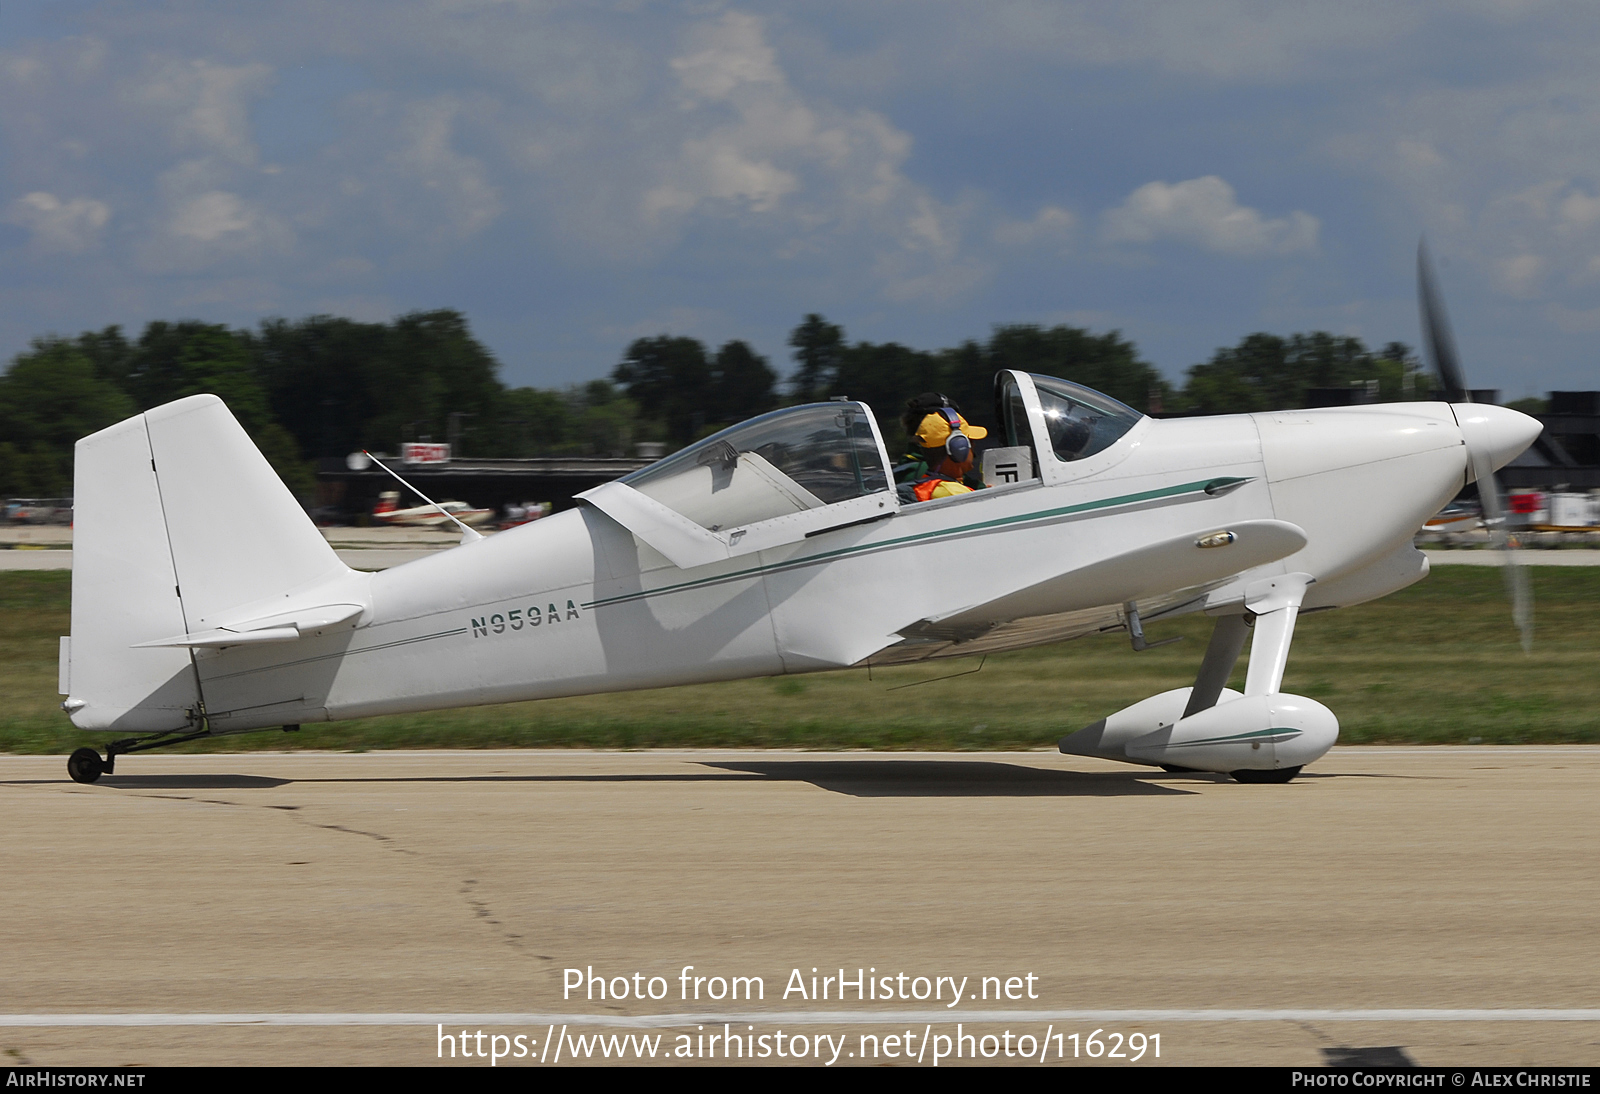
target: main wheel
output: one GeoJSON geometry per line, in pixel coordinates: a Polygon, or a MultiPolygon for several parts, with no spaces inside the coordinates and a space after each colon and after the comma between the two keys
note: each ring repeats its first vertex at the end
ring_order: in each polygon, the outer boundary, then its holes
{"type": "Polygon", "coordinates": [[[1236,782],[1247,784],[1281,784],[1290,782],[1302,770],[1301,766],[1269,770],[1245,769],[1237,770],[1229,773],[1236,782]]]}
{"type": "Polygon", "coordinates": [[[81,747],[73,752],[67,762],[68,775],[76,782],[86,784],[94,783],[105,772],[105,765],[97,751],[87,747],[81,747]]]}

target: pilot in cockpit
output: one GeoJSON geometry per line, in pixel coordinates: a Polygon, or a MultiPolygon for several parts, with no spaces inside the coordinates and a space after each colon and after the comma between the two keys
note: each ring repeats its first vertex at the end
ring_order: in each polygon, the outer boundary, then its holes
{"type": "Polygon", "coordinates": [[[974,452],[972,442],[987,437],[986,429],[968,423],[961,415],[958,407],[941,393],[929,392],[910,399],[900,421],[910,441],[909,450],[894,470],[898,493],[903,504],[968,493],[983,485],[974,468],[974,452]]]}

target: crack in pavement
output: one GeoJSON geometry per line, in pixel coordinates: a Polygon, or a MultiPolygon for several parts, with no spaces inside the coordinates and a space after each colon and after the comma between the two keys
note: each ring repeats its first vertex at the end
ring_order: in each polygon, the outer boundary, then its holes
{"type": "MultiPolygon", "coordinates": [[[[291,805],[251,803],[168,794],[132,793],[131,797],[176,801],[245,809],[262,809],[289,813],[292,821],[310,828],[362,836],[384,845],[390,850],[416,858],[423,858],[421,852],[402,846],[392,837],[380,833],[339,824],[326,824],[318,823],[298,814],[302,806],[291,805]]],[[[487,902],[475,894],[478,879],[465,879],[457,893],[463,896],[474,917],[498,929],[498,934],[503,942],[520,953],[527,953],[523,935],[507,929],[487,902]]],[[[527,954],[543,961],[550,961],[554,958],[545,954],[527,954]]]]}
{"type": "Polygon", "coordinates": [[[521,953],[547,961],[554,959],[546,955],[529,953],[523,941],[523,935],[506,929],[501,920],[496,917],[488,902],[477,895],[476,886],[480,883],[475,879],[464,879],[458,891],[476,918],[483,920],[488,924],[500,928],[501,938],[507,945],[521,953]]]}
{"type": "MultiPolygon", "coordinates": [[[[301,810],[302,806],[295,805],[248,803],[216,799],[206,799],[183,795],[133,793],[128,796],[139,798],[178,801],[245,809],[261,809],[294,814],[301,810]]],[[[418,852],[400,845],[392,838],[383,834],[336,824],[320,824],[300,816],[290,816],[294,821],[308,827],[363,836],[388,845],[390,850],[415,857],[420,856],[418,852]]]]}

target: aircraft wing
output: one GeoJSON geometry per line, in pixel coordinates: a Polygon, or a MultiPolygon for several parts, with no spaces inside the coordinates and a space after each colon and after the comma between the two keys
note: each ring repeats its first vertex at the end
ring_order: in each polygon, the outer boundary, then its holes
{"type": "Polygon", "coordinates": [[[1199,605],[1206,593],[1244,571],[1291,555],[1306,545],[1305,531],[1285,521],[1264,520],[1235,523],[1225,531],[1232,538],[1218,544],[1219,530],[1210,529],[1148,545],[1067,572],[1003,596],[937,618],[921,620],[899,631],[903,640],[865,659],[874,666],[1027,648],[1124,627],[1122,604],[1135,600],[1145,621],[1199,605]]]}
{"type": "MultiPolygon", "coordinates": [[[[1033,647],[1124,628],[1121,604],[1109,604],[1075,611],[1030,617],[985,626],[980,633],[959,639],[933,624],[917,624],[900,631],[904,641],[886,648],[861,662],[875,666],[905,664],[937,659],[971,656],[1033,647]]],[[[1139,602],[1141,616],[1145,623],[1203,603],[1206,592],[1224,582],[1218,581],[1158,598],[1139,602]]]]}

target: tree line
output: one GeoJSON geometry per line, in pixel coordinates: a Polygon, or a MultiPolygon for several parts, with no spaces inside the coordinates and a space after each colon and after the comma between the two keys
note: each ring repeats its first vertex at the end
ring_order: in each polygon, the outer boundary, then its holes
{"type": "Polygon", "coordinates": [[[1357,338],[1315,332],[1284,337],[1256,332],[1189,369],[1181,388],[1166,380],[1119,331],[1100,334],[1069,326],[996,326],[988,338],[930,352],[892,343],[851,342],[842,327],[817,314],[807,315],[788,337],[793,364],[786,379],[748,345],[735,339],[714,350],[695,338],[666,335],[631,342],[607,378],[558,389],[507,386],[499,378],[500,365],[456,311],[438,309],[371,324],[330,316],[266,320],[253,330],[196,322],[152,321],[136,339],[114,326],[77,335],[39,337],[0,374],[0,497],[70,496],[72,447],[77,439],[144,409],[202,391],[221,396],[288,485],[302,497],[311,490],[315,460],[363,449],[393,453],[404,440],[450,441],[467,458],[632,454],[640,441],[664,442],[669,451],[735,422],[785,405],[845,395],[872,405],[891,447],[904,444],[897,417],[907,398],[930,389],[948,394],[974,423],[993,427],[993,375],[1009,368],[1058,376],[1103,392],[1153,414],[1249,412],[1304,407],[1312,389],[1362,386],[1383,401],[1428,397],[1430,385],[1407,346],[1392,342],[1373,352],[1357,338]]]}

